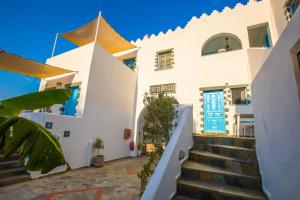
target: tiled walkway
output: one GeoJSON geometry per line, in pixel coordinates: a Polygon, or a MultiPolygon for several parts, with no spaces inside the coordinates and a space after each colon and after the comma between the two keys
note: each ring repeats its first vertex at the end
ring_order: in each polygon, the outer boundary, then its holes
{"type": "Polygon", "coordinates": [[[137,158],[127,158],[106,163],[104,167],[100,168],[86,168],[70,171],[66,173],[51,176],[38,179],[1,188],[0,189],[0,199],[7,200],[133,200],[138,199],[140,184],[139,178],[137,177],[137,173],[141,170],[142,166],[146,161],[147,157],[141,157],[137,158]]]}

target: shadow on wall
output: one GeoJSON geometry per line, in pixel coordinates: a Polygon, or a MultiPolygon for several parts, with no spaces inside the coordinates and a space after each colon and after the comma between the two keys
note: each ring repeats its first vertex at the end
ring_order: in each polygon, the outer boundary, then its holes
{"type": "Polygon", "coordinates": [[[285,29],[275,46],[273,50],[257,73],[253,78],[252,87],[253,106],[254,110],[256,127],[255,126],[257,154],[263,183],[263,187],[270,200],[295,199],[299,199],[300,169],[300,158],[299,160],[300,150],[299,145],[300,137],[299,133],[300,127],[300,106],[298,89],[300,85],[297,85],[297,81],[296,77],[300,74],[299,69],[299,63],[291,61],[293,52],[300,52],[300,10],[298,9],[294,16],[285,29]]]}

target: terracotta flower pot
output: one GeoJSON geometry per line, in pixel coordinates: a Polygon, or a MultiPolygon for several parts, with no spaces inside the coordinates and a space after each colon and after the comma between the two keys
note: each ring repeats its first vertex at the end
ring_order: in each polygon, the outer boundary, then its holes
{"type": "Polygon", "coordinates": [[[98,156],[95,156],[93,159],[93,165],[96,167],[100,167],[104,166],[104,156],[102,155],[98,156]]]}

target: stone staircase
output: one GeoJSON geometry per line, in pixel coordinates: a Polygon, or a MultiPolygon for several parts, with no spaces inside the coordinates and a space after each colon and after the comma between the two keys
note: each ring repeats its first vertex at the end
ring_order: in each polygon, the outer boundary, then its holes
{"type": "Polygon", "coordinates": [[[24,168],[24,163],[19,161],[18,158],[19,158],[17,154],[15,153],[16,154],[12,154],[12,156],[10,158],[3,160],[3,156],[4,155],[0,154],[0,187],[1,187],[17,183],[25,181],[30,180],[30,176],[26,171],[25,166],[24,168]]]}
{"type": "Polygon", "coordinates": [[[177,194],[174,200],[190,200],[194,199],[203,200],[265,200],[267,199],[262,190],[260,174],[259,174],[255,148],[255,139],[243,138],[237,138],[209,136],[194,136],[194,147],[190,152],[189,159],[182,164],[182,172],[180,177],[177,182],[177,194]]]}

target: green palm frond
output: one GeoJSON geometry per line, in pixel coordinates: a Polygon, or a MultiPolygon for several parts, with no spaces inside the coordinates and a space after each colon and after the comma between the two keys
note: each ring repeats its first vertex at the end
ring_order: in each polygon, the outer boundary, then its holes
{"type": "Polygon", "coordinates": [[[60,145],[58,142],[49,131],[40,125],[30,120],[24,118],[18,117],[6,119],[0,126],[0,132],[4,131],[4,149],[4,158],[9,157],[12,153],[17,151],[21,159],[28,158],[26,165],[27,170],[34,171],[41,171],[42,174],[47,173],[56,167],[61,166],[67,164],[64,158],[62,150],[60,145]],[[10,126],[13,126],[13,132],[12,137],[10,131],[10,126]]]}
{"type": "Polygon", "coordinates": [[[0,149],[3,149],[4,158],[8,158],[12,153],[17,152],[22,160],[26,159],[26,169],[32,171],[41,171],[42,174],[47,173],[56,167],[67,164],[68,165],[65,159],[60,145],[54,136],[47,129],[35,122],[18,116],[23,110],[34,110],[48,107],[54,104],[62,104],[67,100],[72,93],[70,89],[58,89],[56,90],[49,90],[25,95],[5,100],[0,102],[0,149]],[[13,131],[11,134],[11,127],[13,127],[13,131]]]}
{"type": "Polygon", "coordinates": [[[70,89],[56,89],[54,90],[49,90],[33,93],[1,101],[0,102],[0,116],[5,116],[12,115],[16,116],[20,114],[20,112],[24,111],[25,110],[34,110],[48,107],[54,104],[61,104],[68,100],[68,99],[72,92],[70,89]]]}

